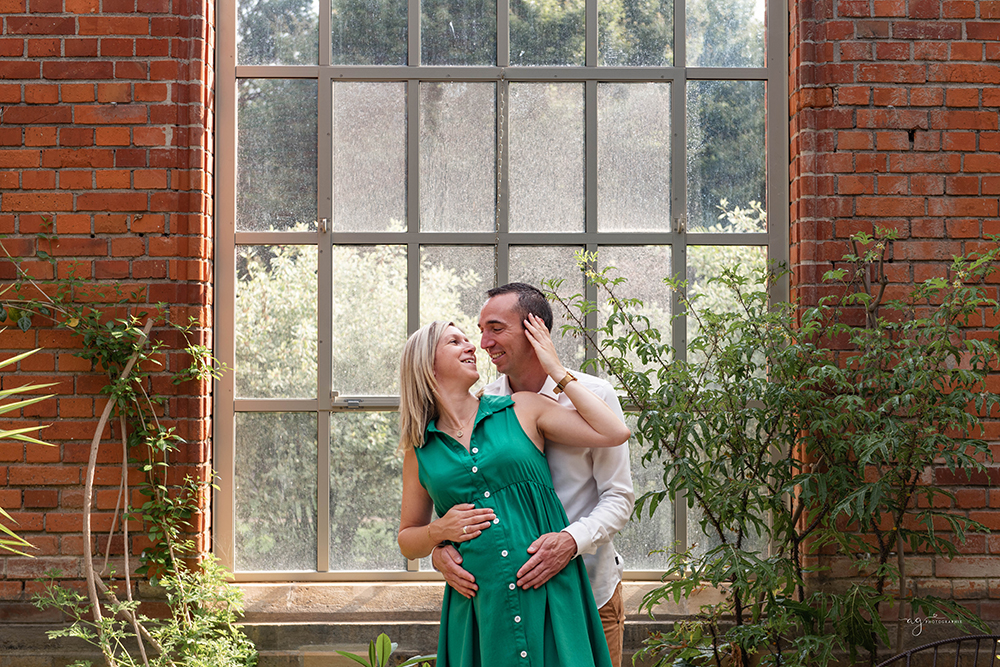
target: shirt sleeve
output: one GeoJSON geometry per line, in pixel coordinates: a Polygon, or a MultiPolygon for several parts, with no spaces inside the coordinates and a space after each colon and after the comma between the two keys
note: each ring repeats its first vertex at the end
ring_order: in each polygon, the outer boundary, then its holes
{"type": "MultiPolygon", "coordinates": [[[[627,524],[633,510],[635,498],[631,475],[628,441],[616,447],[592,449],[594,479],[599,499],[595,508],[587,515],[570,524],[564,531],[573,537],[577,545],[577,555],[594,553],[601,546],[610,542],[613,536],[627,524]]],[[[608,404],[624,423],[624,415],[617,396],[609,383],[603,383],[589,388],[608,404]]]]}

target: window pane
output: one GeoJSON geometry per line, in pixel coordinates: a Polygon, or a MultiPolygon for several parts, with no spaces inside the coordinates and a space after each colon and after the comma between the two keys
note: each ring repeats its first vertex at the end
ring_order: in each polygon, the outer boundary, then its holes
{"type": "Polygon", "coordinates": [[[331,415],[330,463],[331,467],[330,504],[330,570],[405,570],[406,561],[400,552],[396,541],[400,518],[402,461],[395,453],[399,437],[397,412],[341,413],[331,415]]]}
{"type": "MultiPolygon", "coordinates": [[[[633,518],[614,538],[614,548],[624,557],[624,565],[627,570],[666,570],[669,555],[674,549],[674,517],[675,507],[673,502],[666,500],[657,507],[653,515],[649,516],[649,504],[645,506],[639,519],[633,518]],[[662,550],[667,553],[650,553],[662,550]]],[[[633,485],[637,499],[645,493],[663,489],[663,464],[655,459],[644,466],[642,462],[643,452],[633,437],[629,443],[633,485]]],[[[626,415],[626,422],[632,430],[636,430],[637,415],[630,413],[626,415]]]]}
{"type": "Polygon", "coordinates": [[[237,246],[237,273],[235,341],[235,384],[237,397],[258,398],[314,398],[316,394],[317,360],[317,251],[315,246],[237,246]]]}
{"type": "Polygon", "coordinates": [[[673,0],[599,0],[598,64],[602,66],[673,66],[673,0]]]}
{"type": "Polygon", "coordinates": [[[405,83],[337,82],[334,86],[333,115],[333,228],[337,231],[401,231],[406,229],[406,114],[405,83]]]}
{"type": "Polygon", "coordinates": [[[281,1],[277,0],[237,0],[237,61],[239,65],[305,65],[317,63],[318,47],[318,3],[308,0],[281,1]]]}
{"type": "Polygon", "coordinates": [[[421,0],[421,45],[423,65],[492,65],[496,63],[496,0],[421,0]]]}
{"type": "Polygon", "coordinates": [[[600,231],[671,231],[671,182],[670,84],[649,83],[633,84],[617,84],[603,83],[598,85],[598,225],[600,231]]]}
{"type": "Polygon", "coordinates": [[[407,4],[405,0],[332,0],[332,64],[337,65],[406,65],[407,48],[407,4]]]}
{"type": "Polygon", "coordinates": [[[479,348],[478,316],[481,308],[487,298],[486,291],[494,285],[494,251],[492,246],[421,246],[420,321],[421,325],[437,320],[453,321],[477,346],[477,367],[481,378],[472,389],[476,389],[496,379],[496,372],[485,351],[479,348]]]}
{"type": "MultiPolygon", "coordinates": [[[[542,284],[542,280],[564,279],[558,294],[569,295],[581,292],[584,288],[583,274],[577,266],[574,254],[583,248],[571,246],[510,246],[509,282],[521,282],[530,284],[546,291],[542,284]]],[[[554,319],[552,337],[557,353],[564,366],[571,369],[580,369],[584,359],[584,345],[580,339],[562,335],[561,325],[567,323],[564,310],[557,304],[553,304],[554,319]]]]}
{"type": "MultiPolygon", "coordinates": [[[[667,246],[600,246],[598,254],[598,268],[615,267],[610,275],[624,278],[628,281],[616,288],[618,295],[624,298],[637,298],[643,301],[643,309],[629,308],[630,312],[648,317],[652,328],[657,329],[661,334],[661,343],[672,344],[671,305],[672,290],[662,281],[671,275],[671,248],[667,246]]],[[[600,303],[598,315],[600,326],[604,326],[610,313],[606,299],[599,294],[597,299],[600,303]]],[[[641,367],[638,357],[632,354],[631,359],[637,369],[641,367]]],[[[602,373],[611,383],[616,383],[615,379],[602,373]]],[[[624,330],[616,329],[616,335],[625,335],[624,330]]],[[[664,358],[664,363],[669,363],[669,358],[664,358]]],[[[648,367],[657,367],[654,363],[648,367]]]]}
{"type": "Polygon", "coordinates": [[[561,2],[537,2],[533,0],[511,0],[509,16],[510,24],[510,63],[515,66],[532,65],[555,66],[585,64],[585,0],[565,0],[561,2]]]}
{"type": "Polygon", "coordinates": [[[689,228],[693,231],[738,231],[720,210],[719,206],[750,208],[753,202],[764,203],[765,190],[765,83],[761,81],[690,81],[687,92],[688,200],[689,228]]]}
{"type": "Polygon", "coordinates": [[[578,83],[560,84],[515,83],[510,85],[509,161],[510,230],[519,232],[584,231],[584,142],[583,85],[578,83]]]}
{"type": "Polygon", "coordinates": [[[317,189],[317,85],[315,80],[242,79],[238,84],[237,229],[251,231],[315,229],[317,189]]]}
{"type": "Polygon", "coordinates": [[[422,231],[492,231],[495,225],[495,194],[496,190],[495,167],[496,134],[495,83],[423,83],[420,87],[420,217],[422,231]]]}
{"type": "Polygon", "coordinates": [[[765,0],[689,0],[686,5],[687,55],[687,66],[700,67],[763,67],[765,57],[765,0]]]}
{"type": "Polygon", "coordinates": [[[333,311],[333,389],[344,395],[398,395],[398,364],[406,334],[407,308],[407,263],[405,246],[335,246],[333,250],[333,311]]]}
{"type": "MultiPolygon", "coordinates": [[[[710,280],[722,274],[723,268],[737,268],[740,274],[755,279],[761,277],[767,265],[767,249],[763,246],[689,246],[687,274],[688,288],[691,295],[701,295],[696,304],[697,309],[710,309],[715,312],[735,312],[739,309],[735,297],[728,288],[710,280]]],[[[695,317],[687,317],[688,341],[699,335],[699,326],[695,317]]],[[[746,289],[761,290],[765,287],[757,280],[749,285],[746,289]]]]}
{"type": "Polygon", "coordinates": [[[237,571],[315,570],[317,566],[317,419],[314,413],[236,413],[235,498],[236,527],[235,562],[237,571]]]}

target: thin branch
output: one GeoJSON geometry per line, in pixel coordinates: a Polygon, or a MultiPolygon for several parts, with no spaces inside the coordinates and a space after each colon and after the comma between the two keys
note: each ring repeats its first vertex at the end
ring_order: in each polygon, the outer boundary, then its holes
{"type": "MultiPolygon", "coordinates": [[[[99,633],[103,638],[103,631],[101,625],[102,615],[97,590],[98,577],[95,575],[91,542],[91,520],[93,500],[93,491],[98,451],[104,429],[115,406],[115,401],[109,397],[92,440],[86,475],[83,514],[84,569],[87,581],[88,596],[92,605],[95,621],[99,633]]],[[[149,318],[140,338],[136,343],[135,350],[122,372],[120,379],[128,377],[140,354],[153,324],[153,320],[149,318]]],[[[109,664],[114,664],[113,656],[109,656],[109,664]]]]}

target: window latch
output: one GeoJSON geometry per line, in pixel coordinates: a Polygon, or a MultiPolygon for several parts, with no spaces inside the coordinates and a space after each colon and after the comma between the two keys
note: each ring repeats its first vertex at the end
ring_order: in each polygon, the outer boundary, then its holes
{"type": "Polygon", "coordinates": [[[681,234],[686,232],[687,226],[687,215],[682,215],[674,218],[674,229],[675,233],[681,234]]]}
{"type": "Polygon", "coordinates": [[[329,228],[329,219],[325,217],[319,219],[318,226],[318,231],[321,233],[326,233],[329,228]]]}

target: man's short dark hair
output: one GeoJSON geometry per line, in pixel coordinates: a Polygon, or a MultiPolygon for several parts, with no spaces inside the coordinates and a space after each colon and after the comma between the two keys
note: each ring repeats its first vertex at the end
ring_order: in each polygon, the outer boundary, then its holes
{"type": "Polygon", "coordinates": [[[486,291],[489,298],[506,294],[518,294],[517,306],[522,319],[526,319],[529,313],[533,314],[542,319],[547,329],[551,332],[553,325],[553,314],[549,303],[544,294],[537,288],[526,283],[512,282],[486,291]]]}

